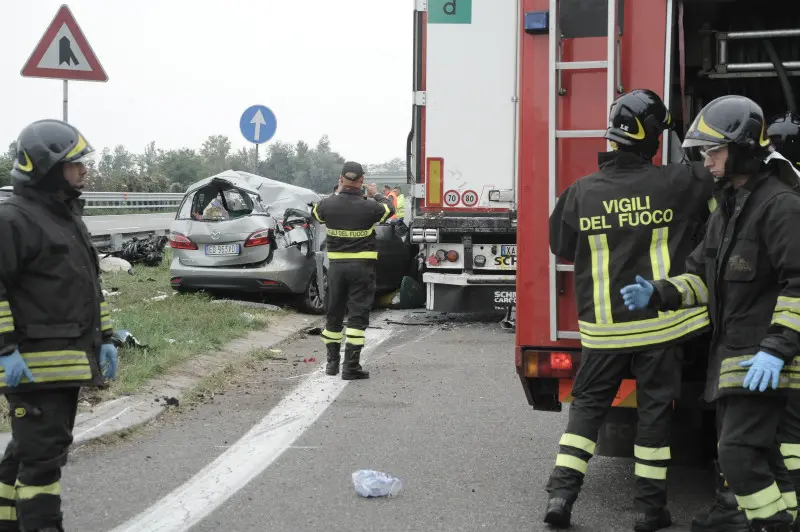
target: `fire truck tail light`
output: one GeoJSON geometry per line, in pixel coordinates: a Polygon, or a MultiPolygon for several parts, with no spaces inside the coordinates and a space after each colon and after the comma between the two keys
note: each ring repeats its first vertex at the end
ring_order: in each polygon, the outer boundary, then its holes
{"type": "Polygon", "coordinates": [[[559,352],[546,352],[526,351],[523,355],[523,366],[526,377],[543,378],[570,378],[574,376],[580,361],[579,354],[575,353],[559,352]]]}

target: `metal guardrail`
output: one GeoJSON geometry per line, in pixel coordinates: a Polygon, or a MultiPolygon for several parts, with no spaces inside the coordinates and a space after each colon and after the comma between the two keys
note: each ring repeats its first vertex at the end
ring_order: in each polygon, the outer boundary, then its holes
{"type": "Polygon", "coordinates": [[[84,209],[177,209],[185,194],[183,193],[157,193],[135,192],[84,192],[81,197],[86,201],[84,209]]]}

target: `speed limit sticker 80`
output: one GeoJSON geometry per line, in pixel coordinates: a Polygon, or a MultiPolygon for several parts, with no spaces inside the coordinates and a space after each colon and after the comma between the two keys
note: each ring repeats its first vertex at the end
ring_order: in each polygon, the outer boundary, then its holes
{"type": "Polygon", "coordinates": [[[470,207],[475,206],[478,202],[478,196],[476,192],[472,190],[467,190],[461,195],[461,199],[464,205],[470,207]]]}

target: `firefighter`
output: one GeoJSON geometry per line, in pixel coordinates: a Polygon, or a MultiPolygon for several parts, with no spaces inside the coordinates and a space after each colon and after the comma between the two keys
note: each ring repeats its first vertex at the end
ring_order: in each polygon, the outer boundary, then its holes
{"type": "MultiPolygon", "coordinates": [[[[749,532],[749,527],[744,511],[739,509],[734,495],[730,490],[719,468],[718,461],[714,463],[715,472],[717,497],[709,512],[705,512],[695,517],[692,522],[692,532],[711,532],[721,529],[732,532],[749,532]]],[[[778,427],[778,438],[781,453],[796,495],[800,492],[800,403],[800,397],[789,396],[783,417],[778,427]]],[[[766,134],[779,153],[800,168],[800,118],[790,111],[773,119],[767,127],[766,134]]],[[[796,520],[793,530],[800,531],[800,522],[796,520]]]]}
{"type": "Polygon", "coordinates": [[[671,115],[658,95],[648,90],[635,90],[618,98],[610,109],[609,124],[605,137],[611,141],[613,151],[599,154],[599,171],[576,181],[559,198],[550,219],[550,247],[555,256],[575,264],[575,282],[582,347],[581,365],[575,378],[567,428],[562,437],[555,467],[547,485],[549,497],[544,522],[561,527],[569,526],[572,508],[583,482],[588,463],[595,449],[599,429],[628,369],[636,376],[639,418],[635,449],[635,531],[647,532],[670,526],[672,517],[666,507],[666,476],[670,455],[669,430],[672,402],[680,393],[682,353],[678,343],[708,326],[708,315],[703,309],[664,314],[649,310],[630,315],[620,299],[612,298],[634,271],[646,270],[663,279],[676,270],[692,249],[692,237],[708,216],[708,202],[714,182],[700,164],[677,163],[654,167],[652,160],[659,148],[659,136],[673,125],[671,115]]]}
{"type": "Polygon", "coordinates": [[[111,320],[100,286],[97,254],[81,218],[79,197],[87,175],[85,159],[95,151],[76,128],[58,120],[43,120],[32,123],[21,132],[16,145],[16,158],[11,174],[14,181],[14,195],[0,205],[0,324],[0,374],[5,379],[0,391],[5,394],[10,407],[12,438],[0,462],[0,532],[36,531],[43,532],[62,531],[60,476],[71,444],[80,386],[103,385],[103,370],[107,379],[114,379],[117,367],[117,351],[112,342],[111,320]]]}
{"type": "Polygon", "coordinates": [[[365,342],[365,332],[369,324],[369,313],[373,303],[376,287],[376,264],[377,260],[375,224],[382,223],[394,213],[394,207],[389,200],[377,192],[377,185],[366,185],[367,197],[362,196],[364,170],[359,163],[349,161],[344,164],[339,183],[339,194],[324,199],[313,207],[312,213],[319,222],[327,225],[328,283],[326,294],[326,327],[321,336],[327,348],[326,374],[337,375],[339,371],[341,341],[345,338],[345,357],[342,369],[342,379],[348,380],[369,378],[369,372],[362,369],[360,362],[360,354],[365,342]],[[347,328],[343,335],[343,324],[346,311],[348,315],[347,328]]]}
{"type": "Polygon", "coordinates": [[[666,310],[707,305],[713,328],[705,400],[715,401],[719,426],[718,456],[719,468],[752,530],[762,532],[789,532],[796,513],[798,501],[776,439],[788,398],[798,392],[793,380],[800,368],[793,360],[800,349],[800,233],[796,230],[800,207],[797,174],[786,160],[775,156],[760,106],[743,96],[721,96],[704,107],[693,123],[682,146],[702,149],[705,163],[719,183],[716,199],[718,206],[710,218],[703,241],[687,260],[687,274],[649,282],[640,276],[621,291],[625,303],[631,310],[648,309],[666,310]]]}

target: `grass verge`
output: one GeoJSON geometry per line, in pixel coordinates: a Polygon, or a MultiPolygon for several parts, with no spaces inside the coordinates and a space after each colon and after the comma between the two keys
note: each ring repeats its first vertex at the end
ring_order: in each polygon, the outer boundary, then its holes
{"type": "MultiPolygon", "coordinates": [[[[175,294],[169,285],[170,248],[166,248],[162,264],[157,267],[135,266],[131,275],[126,272],[102,273],[103,289],[114,294],[106,296],[115,331],[128,330],[145,348],[124,347],[119,350],[119,371],[116,379],[107,389],[99,390],[88,388],[83,390],[81,400],[93,404],[124,393],[133,393],[149,380],[194,357],[217,351],[230,341],[245,336],[249,331],[267,329],[272,319],[282,316],[283,312],[242,306],[229,301],[215,301],[206,294],[175,294]]],[[[8,430],[8,408],[3,398],[0,404],[0,430],[8,430]]]]}
{"type": "Polygon", "coordinates": [[[246,307],[227,301],[217,301],[205,294],[177,294],[170,288],[169,277],[170,248],[166,248],[164,260],[160,266],[153,268],[135,266],[133,275],[123,272],[103,274],[103,288],[118,295],[107,296],[115,330],[128,330],[141,344],[146,344],[147,348],[124,348],[120,350],[120,372],[111,389],[118,393],[134,392],[148,380],[193,357],[218,350],[230,341],[243,336],[252,330],[266,328],[271,320],[282,312],[246,307]]]}

